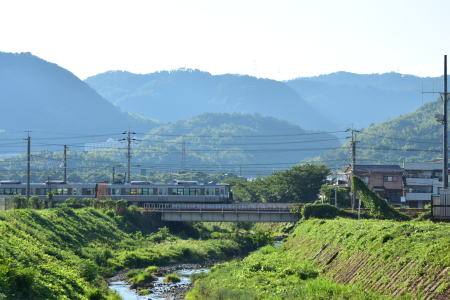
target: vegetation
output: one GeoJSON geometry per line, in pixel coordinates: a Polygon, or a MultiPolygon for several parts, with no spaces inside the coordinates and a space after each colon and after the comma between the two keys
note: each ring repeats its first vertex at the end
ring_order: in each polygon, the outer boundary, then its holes
{"type": "MultiPolygon", "coordinates": [[[[156,182],[168,182],[175,179],[197,180],[201,182],[218,181],[228,178],[238,178],[237,174],[250,177],[263,177],[271,174],[273,170],[286,169],[288,163],[295,164],[315,156],[320,153],[319,149],[338,148],[340,144],[335,136],[327,133],[310,132],[288,122],[258,115],[226,114],[204,114],[187,120],[160,126],[145,134],[139,143],[133,144],[133,164],[141,166],[133,169],[132,180],[150,180],[156,182]],[[180,158],[184,140],[186,148],[186,168],[181,171],[180,158]],[[300,151],[291,151],[297,147],[305,148],[300,151]],[[305,146],[294,145],[298,144],[305,143],[305,146]]],[[[126,167],[124,160],[125,149],[120,144],[110,149],[99,148],[94,151],[75,151],[79,148],[71,148],[68,153],[68,182],[100,182],[112,180],[112,167],[115,166],[115,180],[123,180],[126,167]]],[[[32,181],[42,182],[48,179],[63,179],[63,170],[61,163],[63,159],[62,147],[59,152],[42,150],[46,148],[36,145],[33,150],[32,181]]],[[[11,179],[26,181],[26,158],[24,154],[0,160],[0,180],[11,179]]],[[[24,153],[23,147],[17,149],[15,153],[24,153]]],[[[110,136],[115,140],[121,137],[110,136]]],[[[80,144],[89,142],[83,139],[80,144]]]]}
{"type": "Polygon", "coordinates": [[[448,251],[450,225],[416,221],[400,222],[385,220],[356,220],[339,218],[333,220],[313,219],[300,222],[280,248],[265,246],[242,260],[238,260],[221,264],[213,267],[211,272],[196,279],[193,290],[187,295],[188,299],[347,299],[392,299],[394,295],[403,295],[401,299],[419,298],[448,299],[450,292],[449,279],[450,258],[448,251]]]}
{"type": "Polygon", "coordinates": [[[352,285],[342,285],[325,278],[319,278],[319,270],[312,263],[305,261],[300,261],[290,253],[286,253],[284,249],[271,246],[266,246],[240,261],[227,262],[213,267],[210,274],[196,278],[193,289],[187,295],[186,299],[381,299],[379,296],[352,285]]]}
{"type": "Polygon", "coordinates": [[[367,186],[367,184],[357,176],[352,176],[352,190],[359,195],[360,200],[361,199],[364,206],[374,216],[378,218],[385,219],[389,219],[405,221],[411,219],[406,215],[402,214],[389,205],[387,201],[381,198],[378,193],[375,192],[367,186]]]}
{"type": "MultiPolygon", "coordinates": [[[[401,164],[405,162],[419,162],[428,161],[441,158],[441,125],[435,120],[435,114],[442,113],[441,101],[434,101],[423,105],[418,110],[378,124],[370,126],[358,134],[357,156],[358,164],[401,164]]],[[[328,161],[327,166],[341,166],[343,162],[347,161],[348,156],[349,142],[342,145],[341,149],[330,151],[321,155],[316,159],[319,161],[328,161]]]]}
{"type": "Polygon", "coordinates": [[[326,203],[334,205],[335,203],[335,194],[337,197],[337,201],[338,207],[350,207],[351,205],[351,200],[349,194],[348,189],[333,185],[325,184],[321,186],[320,191],[320,196],[324,203],[326,203]]]}
{"type": "MultiPolygon", "coordinates": [[[[127,208],[124,214],[118,214],[117,210],[100,210],[89,207],[77,209],[62,206],[61,208],[41,210],[19,209],[0,212],[0,299],[104,299],[108,293],[104,278],[124,268],[141,268],[178,262],[199,262],[209,259],[223,259],[255,249],[258,244],[254,242],[250,234],[243,233],[237,234],[226,230],[218,236],[204,226],[184,224],[181,231],[177,226],[173,228],[163,227],[157,230],[161,225],[154,214],[147,213],[143,215],[132,207],[127,208]],[[201,240],[191,239],[195,236],[208,238],[201,240]]],[[[146,268],[147,275],[134,274],[133,278],[136,282],[151,281],[154,267],[146,268]]]]}
{"type": "Polygon", "coordinates": [[[171,274],[169,274],[164,277],[164,283],[176,283],[181,281],[180,277],[177,274],[173,273],[171,274]]]}
{"type": "Polygon", "coordinates": [[[324,165],[320,166],[309,164],[302,165],[297,165],[287,170],[276,172],[272,175],[265,178],[258,178],[252,181],[244,181],[240,180],[230,181],[224,181],[232,184],[233,199],[240,202],[291,202],[306,203],[315,201],[321,187],[324,183],[329,171],[324,165]]]}

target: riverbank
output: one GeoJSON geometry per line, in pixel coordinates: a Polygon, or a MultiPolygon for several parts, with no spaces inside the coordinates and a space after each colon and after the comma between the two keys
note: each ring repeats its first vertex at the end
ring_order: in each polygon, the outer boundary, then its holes
{"type": "Polygon", "coordinates": [[[145,270],[140,270],[124,271],[120,272],[108,280],[109,288],[115,291],[121,296],[123,300],[148,299],[184,299],[184,295],[189,291],[192,286],[191,280],[193,276],[203,273],[209,272],[209,269],[215,264],[221,262],[217,260],[212,260],[202,263],[191,263],[177,264],[159,267],[155,270],[154,275],[151,281],[151,285],[145,284],[141,287],[136,286],[135,289],[129,279],[129,274],[132,272],[136,273],[141,272],[145,272],[145,270]],[[180,281],[172,282],[167,282],[163,279],[170,274],[175,274],[180,281]]]}
{"type": "Polygon", "coordinates": [[[404,299],[450,299],[450,255],[448,251],[450,247],[450,224],[439,224],[413,221],[401,222],[374,220],[354,220],[346,219],[324,220],[314,219],[300,222],[280,248],[266,246],[240,261],[227,262],[213,267],[208,275],[194,282],[194,287],[187,295],[187,299],[225,299],[229,298],[262,299],[292,298],[301,299],[390,299],[397,297],[404,299]]]}
{"type": "Polygon", "coordinates": [[[118,211],[87,208],[76,209],[63,208],[40,210],[20,210],[0,212],[0,299],[118,299],[117,295],[108,290],[106,279],[123,269],[143,268],[153,265],[160,266],[170,264],[188,262],[200,262],[213,259],[224,259],[246,253],[256,248],[263,242],[264,236],[259,235],[239,234],[220,228],[210,229],[200,224],[168,224],[164,227],[153,214],[143,214],[133,207],[118,211]]]}

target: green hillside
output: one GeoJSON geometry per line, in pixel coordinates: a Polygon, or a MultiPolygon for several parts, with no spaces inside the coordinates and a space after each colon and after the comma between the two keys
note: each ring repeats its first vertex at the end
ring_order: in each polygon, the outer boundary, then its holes
{"type": "MultiPolygon", "coordinates": [[[[426,161],[442,157],[441,153],[442,125],[435,120],[435,114],[442,113],[442,105],[440,100],[425,104],[416,111],[382,123],[370,126],[357,135],[358,142],[356,148],[356,153],[357,163],[391,163],[415,162],[426,161]]],[[[322,161],[330,166],[341,166],[350,163],[350,145],[348,141],[339,150],[327,152],[319,156],[317,160],[322,161]]]]}
{"type": "MultiPolygon", "coordinates": [[[[154,173],[177,173],[181,171],[200,171],[206,173],[231,173],[249,176],[262,176],[270,174],[276,170],[285,169],[304,160],[312,158],[325,151],[340,147],[339,142],[334,134],[306,131],[294,124],[273,118],[258,115],[215,113],[208,113],[186,120],[160,126],[146,133],[136,133],[137,140],[132,145],[132,163],[134,179],[155,179],[154,173]],[[182,164],[183,139],[185,151],[185,165],[182,164]]],[[[100,148],[94,152],[80,152],[80,145],[69,145],[68,164],[68,181],[91,181],[110,180],[113,165],[118,175],[126,172],[126,142],[119,147],[108,149],[100,148]]],[[[32,175],[34,180],[40,181],[47,178],[58,179],[62,178],[62,145],[49,146],[50,151],[32,153],[32,175]]],[[[26,156],[22,155],[0,161],[0,179],[25,179],[26,156]]],[[[124,137],[120,134],[112,138],[118,140],[124,137]]]]}
{"type": "Polygon", "coordinates": [[[366,299],[450,299],[450,257],[447,252],[450,241],[449,234],[450,225],[416,221],[402,222],[371,220],[358,220],[344,219],[326,220],[314,219],[300,222],[281,247],[266,246],[254,252],[242,260],[237,260],[214,266],[209,274],[196,280],[193,289],[187,294],[187,299],[366,299]]]}
{"type": "Polygon", "coordinates": [[[227,230],[222,231],[222,237],[211,239],[212,232],[203,226],[184,224],[183,228],[172,226],[170,230],[162,225],[154,213],[141,213],[135,208],[122,208],[117,202],[113,210],[103,210],[91,208],[71,209],[67,207],[41,210],[21,209],[0,212],[0,300],[85,299],[120,299],[111,295],[106,298],[107,290],[106,280],[121,270],[188,262],[201,262],[213,259],[224,259],[233,255],[244,254],[258,246],[249,236],[244,236],[239,240],[227,230]],[[178,232],[179,236],[170,232],[178,232]]]}

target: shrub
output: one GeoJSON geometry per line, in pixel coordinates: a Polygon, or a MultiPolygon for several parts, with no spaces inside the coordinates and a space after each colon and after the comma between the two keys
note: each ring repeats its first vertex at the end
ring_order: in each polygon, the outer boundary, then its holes
{"type": "Polygon", "coordinates": [[[158,271],[158,267],[156,266],[150,266],[146,268],[145,271],[146,272],[150,273],[154,273],[158,271]]]}
{"type": "Polygon", "coordinates": [[[328,204],[308,204],[302,207],[302,215],[303,219],[316,218],[328,219],[332,219],[338,216],[340,212],[339,211],[336,207],[328,204]]]}
{"type": "Polygon", "coordinates": [[[408,216],[401,213],[396,210],[392,207],[374,191],[370,189],[367,185],[363,180],[356,176],[352,176],[352,188],[359,196],[362,201],[364,206],[369,210],[371,214],[377,218],[384,219],[391,219],[401,221],[411,220],[408,216]]]}
{"type": "Polygon", "coordinates": [[[103,300],[107,298],[105,297],[100,289],[89,290],[87,297],[88,300],[103,300]]]}
{"type": "Polygon", "coordinates": [[[92,262],[91,261],[87,261],[83,263],[82,262],[80,269],[80,273],[81,277],[85,279],[90,282],[92,282],[96,278],[98,274],[98,270],[96,265],[92,262]]]}
{"type": "Polygon", "coordinates": [[[180,277],[176,274],[173,273],[171,274],[166,275],[164,279],[164,283],[176,283],[181,281],[180,277]]]}

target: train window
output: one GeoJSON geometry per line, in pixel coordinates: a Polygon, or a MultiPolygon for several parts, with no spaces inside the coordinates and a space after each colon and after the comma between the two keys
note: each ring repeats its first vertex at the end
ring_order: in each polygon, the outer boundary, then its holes
{"type": "Polygon", "coordinates": [[[219,188],[215,188],[215,195],[219,195],[219,188]]]}
{"type": "Polygon", "coordinates": [[[94,195],[94,189],[90,188],[82,188],[82,195],[94,195]]]}
{"type": "Polygon", "coordinates": [[[220,190],[221,195],[224,195],[224,189],[223,188],[221,189],[220,190]]]}
{"type": "Polygon", "coordinates": [[[46,195],[47,193],[47,189],[45,188],[36,188],[35,190],[35,194],[38,195],[46,195]]]}
{"type": "Polygon", "coordinates": [[[197,189],[195,188],[190,188],[189,191],[189,195],[197,195],[197,189]]]}

